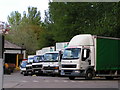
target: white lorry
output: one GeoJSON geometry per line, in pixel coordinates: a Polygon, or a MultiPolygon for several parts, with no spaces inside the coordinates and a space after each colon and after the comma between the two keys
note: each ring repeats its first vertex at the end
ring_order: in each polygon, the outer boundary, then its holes
{"type": "Polygon", "coordinates": [[[60,68],[61,63],[60,65],[62,54],[62,53],[65,47],[67,47],[68,43],[69,42],[58,42],[60,43],[56,43],[55,49],[57,50],[53,51],[50,51],[45,53],[44,58],[43,69],[43,73],[46,74],[50,74],[54,76],[56,75],[60,75],[61,67],[60,68]]]}
{"type": "Polygon", "coordinates": [[[34,58],[32,65],[32,68],[33,74],[40,75],[42,75],[43,74],[42,69],[44,59],[44,55],[42,54],[38,54],[40,55],[35,55],[34,58]]]}
{"type": "Polygon", "coordinates": [[[23,59],[20,65],[20,73],[24,75],[26,74],[26,71],[27,59],[23,59]]]}
{"type": "Polygon", "coordinates": [[[44,74],[58,75],[59,73],[59,59],[60,61],[59,57],[60,59],[59,55],[59,51],[53,51],[51,52],[46,52],[44,56],[43,69],[44,70],[42,70],[44,74]]]}
{"type": "Polygon", "coordinates": [[[49,47],[46,47],[42,48],[42,49],[41,53],[44,54],[47,52],[51,51],[55,51],[55,47],[53,46],[49,47]]]}
{"type": "Polygon", "coordinates": [[[36,56],[35,54],[34,59],[32,64],[32,68],[33,74],[40,75],[44,74],[43,73],[43,68],[44,58],[44,54],[49,51],[54,51],[55,49],[55,47],[53,46],[49,47],[45,47],[40,50],[37,50],[36,52],[36,56]]]}
{"type": "Polygon", "coordinates": [[[120,39],[116,38],[107,37],[103,37],[87,34],[80,34],[82,35],[77,35],[73,37],[70,41],[69,45],[68,46],[64,51],[63,56],[61,62],[62,67],[61,74],[62,75],[68,76],[70,80],[72,80],[76,78],[74,77],[79,77],[81,76],[86,78],[87,79],[91,79],[96,76],[102,76],[107,78],[105,79],[113,79],[115,77],[119,77],[120,75],[120,54],[119,56],[120,50],[120,39]]]}
{"type": "Polygon", "coordinates": [[[36,53],[36,55],[42,55],[42,53],[43,55],[42,50],[37,50],[36,53]]]}
{"type": "Polygon", "coordinates": [[[28,55],[28,58],[26,68],[26,73],[23,75],[32,75],[33,74],[32,70],[33,72],[32,67],[33,60],[35,55],[28,55]]]}
{"type": "Polygon", "coordinates": [[[56,51],[62,51],[68,46],[69,42],[60,42],[56,43],[56,44],[55,48],[56,46],[56,51]]]}

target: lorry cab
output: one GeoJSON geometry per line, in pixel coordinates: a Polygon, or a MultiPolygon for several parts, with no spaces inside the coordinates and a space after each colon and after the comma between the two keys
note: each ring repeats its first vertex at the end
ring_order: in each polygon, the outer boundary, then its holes
{"type": "Polygon", "coordinates": [[[44,59],[44,55],[40,54],[42,55],[35,55],[33,61],[32,66],[33,74],[40,75],[42,74],[42,67],[44,59]]]}
{"type": "MultiPolygon", "coordinates": [[[[67,48],[64,49],[66,50],[64,50],[61,62],[61,75],[64,75],[69,77],[69,79],[73,79],[78,76],[85,76],[87,78],[88,76],[86,76],[86,72],[90,69],[90,70],[92,69],[93,71],[94,65],[94,55],[90,53],[94,51],[93,45],[94,46],[92,38],[92,36],[88,34],[87,35],[83,35],[79,36],[79,35],[71,39],[71,40],[67,48]]],[[[93,74],[94,73],[88,75],[91,75],[89,76],[91,78],[93,74]]]]}
{"type": "Polygon", "coordinates": [[[46,74],[51,74],[52,75],[59,74],[59,64],[60,60],[59,51],[54,51],[50,52],[46,52],[44,56],[43,70],[43,73],[46,74]]]}
{"type": "Polygon", "coordinates": [[[27,59],[23,59],[20,65],[20,73],[24,75],[25,73],[26,75],[26,71],[27,59]]]}
{"type": "Polygon", "coordinates": [[[70,47],[66,48],[63,54],[62,61],[61,62],[62,66],[61,64],[62,71],[61,72],[62,75],[75,76],[81,76],[79,75],[84,76],[85,72],[86,69],[87,71],[88,67],[91,67],[91,61],[90,52],[90,48],[89,47],[85,48],[81,46],[79,47],[70,47]]]}
{"type": "Polygon", "coordinates": [[[27,71],[26,75],[30,74],[31,76],[33,74],[32,69],[32,65],[34,57],[34,55],[30,55],[29,54],[28,59],[26,67],[26,73],[27,71]]]}

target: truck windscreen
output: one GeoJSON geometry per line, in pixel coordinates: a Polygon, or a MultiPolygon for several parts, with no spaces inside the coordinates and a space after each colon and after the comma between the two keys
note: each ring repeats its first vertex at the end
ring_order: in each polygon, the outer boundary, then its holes
{"type": "Polygon", "coordinates": [[[58,53],[46,53],[44,56],[44,61],[52,61],[50,62],[58,61],[58,53]]]}
{"type": "Polygon", "coordinates": [[[40,62],[44,60],[44,59],[43,55],[39,55],[41,56],[34,56],[34,61],[32,62],[40,62]]]}
{"type": "Polygon", "coordinates": [[[28,58],[28,63],[32,63],[34,58],[28,58]]]}
{"type": "Polygon", "coordinates": [[[21,66],[23,68],[25,68],[27,64],[27,61],[22,61],[21,66]]]}
{"type": "Polygon", "coordinates": [[[81,49],[79,48],[66,48],[68,49],[64,49],[66,50],[64,51],[62,59],[64,60],[67,59],[78,59],[80,57],[80,53],[81,49]]]}

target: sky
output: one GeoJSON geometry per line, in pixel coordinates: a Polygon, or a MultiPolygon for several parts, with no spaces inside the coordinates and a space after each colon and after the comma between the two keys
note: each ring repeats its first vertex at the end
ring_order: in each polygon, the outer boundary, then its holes
{"type": "Polygon", "coordinates": [[[23,15],[23,13],[25,10],[26,12],[29,6],[36,7],[37,7],[37,11],[38,9],[41,13],[42,21],[44,17],[44,10],[47,10],[48,8],[48,4],[49,0],[0,0],[0,21],[5,22],[7,22],[7,18],[9,14],[10,15],[12,11],[17,11],[22,14],[20,15],[23,15]]]}

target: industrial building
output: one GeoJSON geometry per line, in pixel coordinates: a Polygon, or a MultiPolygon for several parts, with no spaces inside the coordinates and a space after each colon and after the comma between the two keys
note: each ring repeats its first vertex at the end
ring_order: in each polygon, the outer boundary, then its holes
{"type": "Polygon", "coordinates": [[[6,40],[5,39],[4,46],[4,58],[5,62],[4,60],[5,63],[10,63],[15,64],[16,69],[19,68],[20,63],[22,60],[23,59],[27,58],[26,57],[26,50],[25,49],[10,42],[6,40]]]}

